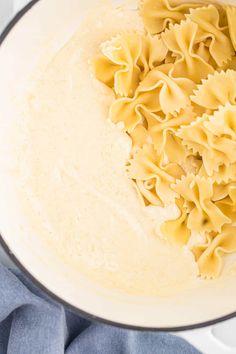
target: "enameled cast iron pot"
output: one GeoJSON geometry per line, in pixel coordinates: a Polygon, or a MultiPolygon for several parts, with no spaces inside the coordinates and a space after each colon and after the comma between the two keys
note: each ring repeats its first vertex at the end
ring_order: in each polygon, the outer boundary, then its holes
{"type": "MultiPolygon", "coordinates": [[[[197,286],[194,290],[175,297],[143,298],[119,294],[114,291],[99,288],[81,276],[58,259],[50,251],[44,244],[40,243],[40,237],[23,228],[20,207],[18,203],[15,182],[9,178],[8,182],[0,183],[0,221],[1,243],[15,262],[37,285],[42,288],[54,298],[80,314],[106,323],[129,328],[145,330],[178,331],[206,326],[236,316],[236,275],[229,278],[205,283],[201,287],[197,286]]],[[[40,58],[44,57],[46,63],[61,48],[76,30],[87,9],[93,6],[99,6],[99,0],[33,0],[15,17],[2,34],[0,38],[0,164],[0,176],[6,172],[7,166],[1,156],[7,153],[7,138],[9,129],[20,119],[20,101],[29,78],[40,58]]]]}

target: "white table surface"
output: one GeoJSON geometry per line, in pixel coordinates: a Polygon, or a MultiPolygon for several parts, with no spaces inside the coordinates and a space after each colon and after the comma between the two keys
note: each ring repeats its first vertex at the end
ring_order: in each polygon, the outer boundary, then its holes
{"type": "MultiPolygon", "coordinates": [[[[233,319],[214,326],[210,328],[184,332],[178,334],[190,342],[194,345],[200,349],[204,354],[236,354],[236,319],[233,319]]],[[[13,15],[29,2],[29,0],[0,0],[0,32],[2,31],[13,15]]],[[[0,246],[0,263],[1,263],[9,267],[14,267],[14,265],[9,258],[0,246]]],[[[235,300],[235,308],[236,306],[236,298],[235,300]]]]}

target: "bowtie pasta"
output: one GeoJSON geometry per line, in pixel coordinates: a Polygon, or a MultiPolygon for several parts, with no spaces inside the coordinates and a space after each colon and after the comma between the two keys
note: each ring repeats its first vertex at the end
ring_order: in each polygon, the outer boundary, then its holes
{"type": "Polygon", "coordinates": [[[200,118],[188,125],[180,127],[176,135],[181,138],[184,145],[186,145],[188,149],[192,150],[194,154],[199,154],[202,158],[204,166],[209,177],[212,176],[214,172],[218,172],[220,166],[224,165],[227,166],[236,162],[236,106],[232,106],[228,104],[226,106],[222,106],[212,115],[205,114],[200,118]]]}
{"type": "Polygon", "coordinates": [[[234,53],[234,48],[229,37],[223,32],[227,30],[227,27],[221,27],[219,23],[220,21],[220,16],[219,12],[215,6],[209,5],[208,7],[204,7],[195,9],[191,9],[190,14],[186,17],[198,25],[197,29],[196,38],[197,41],[209,41],[209,52],[211,56],[215,62],[217,66],[221,66],[229,60],[230,60],[234,53]]]}
{"type": "Polygon", "coordinates": [[[217,4],[208,4],[204,1],[184,3],[177,0],[140,0],[140,15],[143,21],[144,32],[122,33],[100,45],[100,54],[92,59],[92,67],[96,78],[112,90],[115,98],[110,108],[109,117],[113,123],[121,124],[124,132],[130,136],[132,143],[129,159],[126,166],[127,176],[132,182],[144,207],[152,205],[164,207],[174,203],[179,211],[179,217],[166,221],[161,227],[162,237],[172,243],[190,248],[199,266],[199,273],[203,278],[210,279],[219,276],[223,268],[223,258],[232,253],[236,253],[236,52],[236,7],[217,4]]]}

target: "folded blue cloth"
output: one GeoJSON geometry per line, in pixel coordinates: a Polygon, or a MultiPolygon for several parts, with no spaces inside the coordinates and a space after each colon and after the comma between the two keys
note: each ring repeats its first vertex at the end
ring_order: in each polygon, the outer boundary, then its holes
{"type": "Polygon", "coordinates": [[[0,354],[111,354],[198,354],[199,352],[189,344],[180,338],[169,334],[132,331],[117,328],[97,323],[92,323],[85,319],[79,317],[51,299],[36,287],[20,273],[14,274],[3,266],[0,266],[0,354]]]}

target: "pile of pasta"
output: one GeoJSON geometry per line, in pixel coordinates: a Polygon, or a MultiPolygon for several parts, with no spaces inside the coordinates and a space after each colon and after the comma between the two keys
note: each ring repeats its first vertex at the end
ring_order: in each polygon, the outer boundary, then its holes
{"type": "Polygon", "coordinates": [[[161,228],[162,235],[170,241],[181,246],[188,245],[193,234],[201,235],[201,242],[194,243],[191,248],[199,267],[199,273],[204,278],[210,279],[218,276],[222,269],[225,255],[236,252],[236,54],[236,8],[231,6],[196,3],[184,3],[171,0],[143,0],[140,4],[140,14],[143,20],[145,33],[132,32],[122,33],[102,44],[100,54],[93,59],[93,68],[97,79],[112,89],[115,94],[115,100],[110,108],[110,117],[113,122],[122,124],[124,130],[132,139],[132,148],[127,166],[128,177],[134,182],[135,187],[145,206],[151,205],[165,207],[175,202],[179,210],[179,218],[165,222],[161,228]]]}

